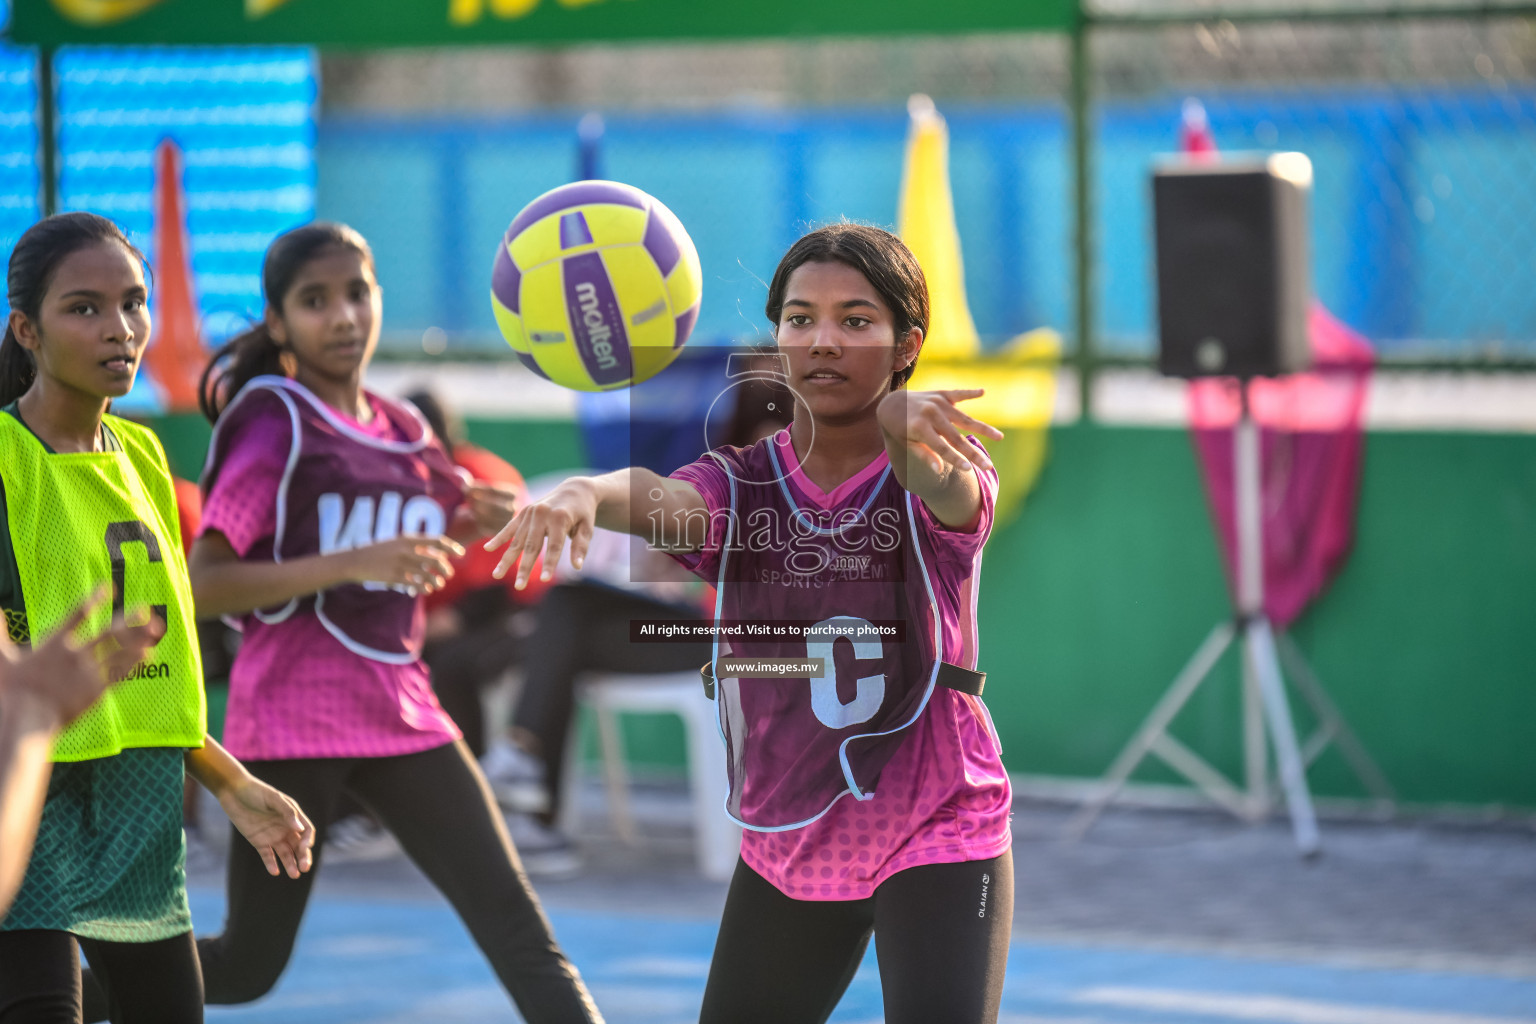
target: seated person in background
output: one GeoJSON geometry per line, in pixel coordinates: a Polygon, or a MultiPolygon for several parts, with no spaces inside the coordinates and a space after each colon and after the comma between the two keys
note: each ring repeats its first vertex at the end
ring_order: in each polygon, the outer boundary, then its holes
{"type": "MultiPolygon", "coordinates": [[[[463,558],[454,560],[455,573],[441,590],[427,596],[427,642],[422,656],[431,669],[434,686],[442,705],[462,731],[467,746],[478,760],[486,754],[487,734],[482,707],[482,692],[523,660],[523,637],[533,629],[530,613],[546,586],[517,591],[509,580],[496,580],[492,574],[498,559],[480,545],[471,544],[463,558]]],[[[496,454],[467,442],[463,423],[428,390],[412,391],[403,397],[423,414],[454,463],[477,481],[509,484],[517,488],[524,503],[527,499],[527,488],[519,471],[496,454]]]]}
{"type": "MultiPolygon", "coordinates": [[[[630,620],[678,620],[703,624],[714,619],[714,592],[659,551],[650,550],[640,538],[597,529],[580,571],[574,570],[566,557],[555,567],[555,585],[545,592],[533,616],[533,631],[522,644],[524,679],[513,713],[510,741],[495,745],[481,763],[499,800],[512,813],[507,822],[528,873],[538,875],[568,874],[579,869],[580,861],[570,839],[557,830],[566,747],[572,732],[577,677],[590,672],[649,674],[696,671],[711,659],[710,641],[630,642],[630,620]]],[[[772,385],[756,382],[740,387],[738,404],[728,431],[729,444],[749,445],[787,425],[793,404],[772,385]]]]}
{"type": "Polygon", "coordinates": [[[671,561],[638,545],[631,552],[630,537],[597,530],[580,573],[563,560],[557,569],[556,585],[547,591],[534,614],[534,629],[523,645],[524,679],[513,714],[510,742],[503,741],[483,760],[487,776],[501,804],[512,813],[507,823],[527,871],[533,875],[555,875],[577,871],[580,863],[570,840],[556,829],[567,741],[571,738],[577,677],[587,672],[662,673],[696,670],[711,658],[709,641],[631,643],[630,622],[634,619],[709,622],[714,600],[707,588],[676,573],[673,566],[642,562],[641,558],[671,561]],[[663,572],[673,577],[666,582],[632,583],[629,578],[659,580],[663,572]]]}

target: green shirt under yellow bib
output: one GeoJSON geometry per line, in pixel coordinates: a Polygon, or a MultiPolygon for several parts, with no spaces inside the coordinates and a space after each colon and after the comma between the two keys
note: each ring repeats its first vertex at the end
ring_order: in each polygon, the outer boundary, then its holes
{"type": "MultiPolygon", "coordinates": [[[[54,752],[55,766],[26,879],[0,930],[57,929],[90,938],[124,942],[153,942],[190,931],[185,885],[181,803],[184,749],[203,743],[204,703],[192,608],[168,468],[157,440],[145,429],[109,416],[103,433],[109,450],[99,453],[54,453],[24,425],[13,405],[0,412],[0,508],[9,527],[0,538],[0,602],[17,643],[45,637],[101,582],[111,582],[115,607],[152,605],[167,623],[167,634],[133,673],[60,737],[54,752]]],[[[111,613],[104,609],[87,628],[104,627],[111,613]]]]}

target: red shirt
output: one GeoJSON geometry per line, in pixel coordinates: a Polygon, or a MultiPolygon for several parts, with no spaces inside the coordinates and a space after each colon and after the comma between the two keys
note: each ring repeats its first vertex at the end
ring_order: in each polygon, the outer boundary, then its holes
{"type": "MultiPolygon", "coordinates": [[[[490,586],[505,586],[513,601],[519,604],[534,604],[549,585],[540,581],[536,572],[523,591],[514,590],[515,572],[510,571],[503,580],[494,579],[493,572],[505,549],[487,551],[484,547],[485,538],[465,542],[466,556],[454,561],[455,572],[443,589],[428,595],[425,600],[428,611],[454,605],[468,593],[490,586]]],[[[521,502],[527,502],[527,491],[524,479],[515,467],[490,451],[468,443],[455,444],[452,457],[455,464],[468,472],[477,482],[509,484],[518,490],[521,502]]]]}
{"type": "Polygon", "coordinates": [[[202,516],[202,495],[198,484],[173,475],[173,483],[184,555],[189,555],[193,541],[199,532],[202,516]]]}

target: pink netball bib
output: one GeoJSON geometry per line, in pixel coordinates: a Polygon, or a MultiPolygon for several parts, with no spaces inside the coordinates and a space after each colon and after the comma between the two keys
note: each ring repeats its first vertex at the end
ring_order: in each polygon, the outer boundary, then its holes
{"type": "Polygon", "coordinates": [[[746,449],[722,449],[711,454],[730,479],[730,504],[719,570],[717,620],[728,632],[716,641],[717,706],[731,774],[727,812],[746,828],[762,831],[796,829],[817,820],[842,796],[871,800],[882,771],[926,707],[936,683],[940,645],[933,583],[917,539],[910,494],[898,485],[888,466],[828,509],[804,503],[794,494],[774,444],[762,443],[746,449]],[[823,670],[809,678],[747,673],[721,675],[721,658],[765,659],[820,658],[823,670]]]}
{"type": "MultiPolygon", "coordinates": [[[[255,414],[257,393],[275,395],[286,409],[293,430],[285,468],[276,497],[276,531],[271,541],[253,548],[246,557],[281,561],[356,548],[407,534],[442,536],[461,495],[460,475],[434,441],[429,427],[412,407],[369,394],[370,401],[392,422],[401,441],[374,437],[347,421],[296,381],[276,376],[260,376],[248,383],[220,416],[212,438],[203,488],[211,493],[225,450],[223,438],[236,435],[243,417],[255,414]]],[[[413,590],[369,583],[340,585],[282,606],[251,613],[258,623],[275,624],[297,614],[313,614],[331,635],[357,656],[401,666],[418,660],[425,616],[413,590]]]]}

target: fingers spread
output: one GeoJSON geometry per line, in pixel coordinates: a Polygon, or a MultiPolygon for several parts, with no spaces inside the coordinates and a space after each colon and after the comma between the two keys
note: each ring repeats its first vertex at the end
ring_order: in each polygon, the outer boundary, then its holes
{"type": "Polygon", "coordinates": [[[951,450],[956,452],[967,464],[971,463],[989,469],[994,469],[993,464],[985,452],[957,430],[953,424],[947,422],[936,425],[937,433],[948,445],[951,450]]]}
{"type": "Polygon", "coordinates": [[[523,557],[525,541],[530,531],[534,517],[533,509],[525,509],[512,519],[497,536],[496,540],[508,544],[493,574],[495,578],[500,579],[523,557]]]}
{"type": "Polygon", "coordinates": [[[299,875],[298,867],[293,854],[286,841],[280,847],[276,847],[275,851],[282,867],[283,872],[287,874],[290,879],[297,879],[299,875]]]}
{"type": "Polygon", "coordinates": [[[446,536],[438,536],[427,539],[426,546],[444,559],[464,557],[465,549],[457,542],[446,536]]]}
{"type": "Polygon", "coordinates": [[[508,542],[518,525],[517,518],[513,517],[504,526],[483,544],[484,550],[493,550],[508,542]]]}
{"type": "Polygon", "coordinates": [[[975,388],[971,389],[953,389],[936,392],[951,402],[956,402],[968,400],[980,397],[985,393],[985,390],[980,388],[975,388]]]}
{"type": "Polygon", "coordinates": [[[540,530],[530,530],[520,550],[520,561],[514,585],[516,589],[521,590],[525,588],[531,575],[534,566],[546,542],[546,531],[540,530]]]}
{"type": "Polygon", "coordinates": [[[110,592],[105,583],[97,586],[87,598],[72,612],[67,617],[57,633],[64,641],[75,649],[92,645],[90,643],[78,644],[74,642],[73,637],[77,629],[102,605],[110,592]]]}
{"type": "Polygon", "coordinates": [[[577,570],[581,569],[590,546],[594,533],[594,525],[583,520],[578,525],[572,537],[570,558],[572,567],[577,570]]]}
{"type": "Polygon", "coordinates": [[[950,422],[970,432],[995,439],[1000,439],[1004,436],[1001,430],[985,422],[968,415],[957,409],[950,415],[950,422]]]}
{"type": "Polygon", "coordinates": [[[269,846],[258,847],[258,852],[265,867],[269,875],[276,877],[280,875],[280,870],[277,859],[272,848],[269,846]]]}
{"type": "Polygon", "coordinates": [[[551,533],[542,564],[541,580],[547,582],[551,580],[561,559],[564,555],[567,537],[563,531],[559,533],[551,533]]]}

